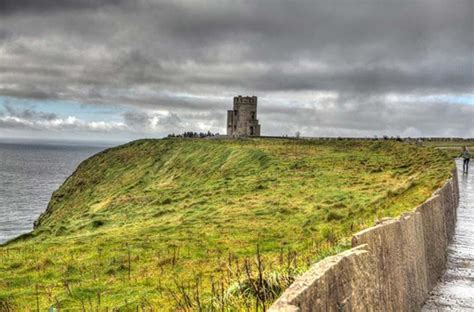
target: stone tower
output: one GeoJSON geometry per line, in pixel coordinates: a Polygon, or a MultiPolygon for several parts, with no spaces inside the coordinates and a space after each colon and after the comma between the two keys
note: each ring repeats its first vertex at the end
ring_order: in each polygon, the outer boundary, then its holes
{"type": "Polygon", "coordinates": [[[240,95],[235,97],[234,96],[233,109],[228,111],[227,120],[227,136],[260,136],[260,126],[258,122],[257,115],[257,96],[249,96],[243,97],[240,95]]]}

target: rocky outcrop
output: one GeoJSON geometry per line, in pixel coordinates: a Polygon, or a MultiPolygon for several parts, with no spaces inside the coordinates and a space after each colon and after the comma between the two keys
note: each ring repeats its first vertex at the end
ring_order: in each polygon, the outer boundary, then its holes
{"type": "Polygon", "coordinates": [[[453,236],[459,197],[457,171],[454,169],[452,178],[429,199],[411,212],[404,214],[396,219],[385,219],[375,226],[355,234],[352,239],[352,249],[325,259],[317,263],[291,285],[269,310],[274,311],[419,311],[427,297],[430,290],[435,286],[445,269],[447,258],[447,246],[453,236]]]}

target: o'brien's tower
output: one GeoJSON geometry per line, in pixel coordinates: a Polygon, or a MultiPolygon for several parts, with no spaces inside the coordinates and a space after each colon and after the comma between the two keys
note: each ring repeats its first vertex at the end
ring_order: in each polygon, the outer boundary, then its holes
{"type": "Polygon", "coordinates": [[[227,136],[260,136],[260,126],[258,122],[257,115],[257,97],[253,96],[249,97],[249,96],[244,97],[240,96],[234,97],[233,110],[228,110],[227,125],[227,136]]]}

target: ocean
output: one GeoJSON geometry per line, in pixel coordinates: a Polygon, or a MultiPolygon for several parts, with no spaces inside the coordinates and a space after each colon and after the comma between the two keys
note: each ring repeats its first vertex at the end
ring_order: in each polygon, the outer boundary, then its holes
{"type": "Polygon", "coordinates": [[[105,143],[76,143],[54,142],[26,142],[17,143],[0,141],[0,243],[3,243],[17,236],[33,230],[33,223],[46,208],[52,194],[76,168],[80,162],[113,145],[105,143]]]}

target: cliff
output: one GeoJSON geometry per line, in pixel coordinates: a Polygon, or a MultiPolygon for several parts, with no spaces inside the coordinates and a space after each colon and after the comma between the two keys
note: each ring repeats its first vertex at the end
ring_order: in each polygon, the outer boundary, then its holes
{"type": "Polygon", "coordinates": [[[422,203],[449,178],[453,162],[442,151],[396,142],[381,142],[333,140],[319,141],[263,139],[230,140],[166,139],[137,141],[105,151],[83,162],[54,194],[48,207],[31,234],[0,248],[0,307],[7,304],[21,311],[38,304],[41,310],[51,307],[77,309],[158,309],[162,310],[239,309],[258,304],[269,306],[293,280],[314,262],[349,248],[348,243],[352,234],[367,228],[382,217],[396,217],[422,203]]]}

